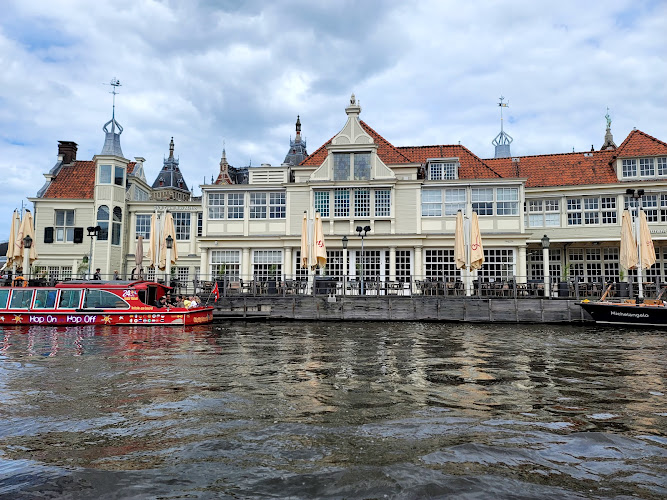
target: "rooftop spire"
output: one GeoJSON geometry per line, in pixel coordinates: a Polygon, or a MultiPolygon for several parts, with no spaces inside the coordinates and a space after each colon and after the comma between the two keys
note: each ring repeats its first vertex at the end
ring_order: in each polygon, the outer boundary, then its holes
{"type": "Polygon", "coordinates": [[[298,114],[296,124],[296,133],[295,142],[300,142],[301,140],[301,126],[300,117],[298,114]]]}
{"type": "Polygon", "coordinates": [[[298,114],[296,124],[296,135],[294,140],[290,139],[290,148],[284,160],[283,164],[299,165],[308,155],[306,148],[306,140],[301,138],[301,126],[300,117],[298,114]]]}
{"type": "Polygon", "coordinates": [[[601,150],[615,150],[617,147],[613,140],[613,136],[610,129],[612,120],[609,113],[609,109],[607,106],[607,112],[605,116],[607,124],[605,136],[604,140],[604,144],[602,145],[601,150]]]}
{"type": "Polygon", "coordinates": [[[119,92],[115,91],[117,87],[121,86],[119,80],[114,77],[109,84],[113,89],[111,93],[113,94],[112,117],[103,127],[103,131],[105,132],[105,142],[102,150],[101,155],[110,155],[123,157],[122,150],[120,144],[120,136],[123,131],[123,127],[115,120],[115,95],[119,92]],[[109,125],[111,125],[111,129],[107,130],[109,125]],[[118,131],[116,134],[116,127],[118,131]]]}
{"type": "Polygon", "coordinates": [[[174,146],[173,135],[171,138],[169,149],[169,159],[173,159],[174,157],[174,146]]]}
{"type": "Polygon", "coordinates": [[[357,101],[354,93],[352,93],[350,98],[350,102],[349,104],[345,109],[346,113],[349,115],[357,116],[359,115],[361,111],[361,107],[359,102],[357,101]]]}
{"type": "Polygon", "coordinates": [[[505,98],[501,95],[498,105],[500,107],[501,115],[501,130],[500,132],[491,143],[495,146],[495,158],[504,158],[511,157],[510,149],[510,145],[513,139],[510,135],[504,132],[503,123],[503,108],[508,107],[509,103],[505,103],[503,102],[505,98]]]}

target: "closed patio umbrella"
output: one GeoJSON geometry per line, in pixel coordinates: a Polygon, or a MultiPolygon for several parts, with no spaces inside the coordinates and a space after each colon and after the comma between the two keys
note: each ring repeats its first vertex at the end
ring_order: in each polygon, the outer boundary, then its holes
{"type": "Polygon", "coordinates": [[[33,241],[29,254],[29,263],[32,264],[38,257],[32,215],[30,211],[26,210],[15,240],[15,248],[20,248],[18,255],[21,255],[24,245],[24,238],[29,235],[33,241]]]}
{"type": "Polygon", "coordinates": [[[167,266],[167,245],[166,241],[169,236],[171,236],[173,243],[171,250],[169,266],[177,261],[178,257],[176,242],[176,236],[175,227],[172,214],[168,211],[165,217],[163,230],[160,242],[160,247],[159,270],[165,270],[167,266]]]}
{"type": "Polygon", "coordinates": [[[14,210],[11,223],[9,237],[9,241],[8,246],[6,254],[7,259],[6,263],[6,267],[11,267],[19,262],[21,257],[20,254],[16,254],[16,248],[15,244],[16,240],[17,232],[20,222],[18,211],[14,210]]]}
{"type": "Polygon", "coordinates": [[[314,247],[313,252],[316,267],[325,268],[327,261],[326,249],[323,232],[322,221],[318,210],[315,215],[314,224],[314,234],[313,243],[314,247]]]}
{"type": "Polygon", "coordinates": [[[153,213],[151,216],[150,231],[149,242],[148,257],[150,266],[155,267],[158,265],[159,259],[157,242],[159,241],[157,214],[153,213]]]}
{"type": "Polygon", "coordinates": [[[631,217],[628,210],[624,210],[622,217],[621,231],[620,250],[620,264],[623,269],[636,269],[638,261],[637,254],[637,246],[633,235],[631,217]]]}
{"type": "Polygon", "coordinates": [[[463,223],[463,216],[461,211],[457,212],[455,231],[454,255],[455,265],[457,269],[463,269],[466,265],[466,257],[464,236],[463,223]]]}
{"type": "Polygon", "coordinates": [[[470,271],[480,269],[484,262],[484,255],[479,225],[478,216],[476,212],[472,212],[471,225],[470,254],[470,271]]]}
{"type": "Polygon", "coordinates": [[[301,235],[300,257],[301,267],[303,268],[309,268],[309,254],[308,223],[307,214],[304,210],[304,213],[302,222],[301,235]]]}
{"type": "Polygon", "coordinates": [[[656,263],[656,259],[655,250],[651,235],[648,226],[645,212],[641,209],[640,213],[639,244],[641,248],[641,267],[645,269],[649,268],[656,263]]]}

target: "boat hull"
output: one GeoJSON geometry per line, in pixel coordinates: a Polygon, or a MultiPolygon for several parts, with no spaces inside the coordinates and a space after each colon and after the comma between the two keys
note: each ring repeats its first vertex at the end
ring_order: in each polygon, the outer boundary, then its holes
{"type": "Polygon", "coordinates": [[[137,311],[127,311],[80,310],[67,312],[57,311],[28,311],[24,310],[18,311],[5,310],[0,313],[0,325],[26,325],[59,326],[105,325],[174,326],[182,326],[204,324],[212,322],[213,318],[213,308],[208,307],[194,310],[189,310],[176,308],[141,312],[137,311]]]}
{"type": "Polygon", "coordinates": [[[645,326],[663,326],[667,325],[667,309],[664,305],[609,302],[581,302],[579,305],[590,314],[596,323],[645,326]]]}

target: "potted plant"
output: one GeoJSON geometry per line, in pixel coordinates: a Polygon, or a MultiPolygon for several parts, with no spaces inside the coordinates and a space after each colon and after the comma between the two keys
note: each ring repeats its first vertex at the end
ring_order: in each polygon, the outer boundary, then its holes
{"type": "Polygon", "coordinates": [[[565,298],[569,297],[569,283],[570,267],[569,263],[563,267],[562,272],[561,280],[558,285],[558,296],[561,297],[565,297],[565,298]]]}
{"type": "Polygon", "coordinates": [[[87,255],[84,255],[82,259],[81,263],[78,264],[77,269],[77,274],[80,278],[85,279],[85,277],[88,271],[89,262],[87,261],[89,260],[87,255]]]}

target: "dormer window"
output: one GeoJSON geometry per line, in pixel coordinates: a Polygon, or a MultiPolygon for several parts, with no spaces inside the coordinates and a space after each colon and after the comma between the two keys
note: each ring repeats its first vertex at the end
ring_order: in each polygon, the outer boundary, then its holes
{"type": "Polygon", "coordinates": [[[636,178],[652,178],[658,176],[667,176],[667,157],[660,157],[658,158],[637,158],[622,159],[621,179],[636,178]]]}
{"type": "Polygon", "coordinates": [[[458,178],[458,162],[454,161],[437,161],[428,163],[428,180],[454,180],[458,178]]]}

